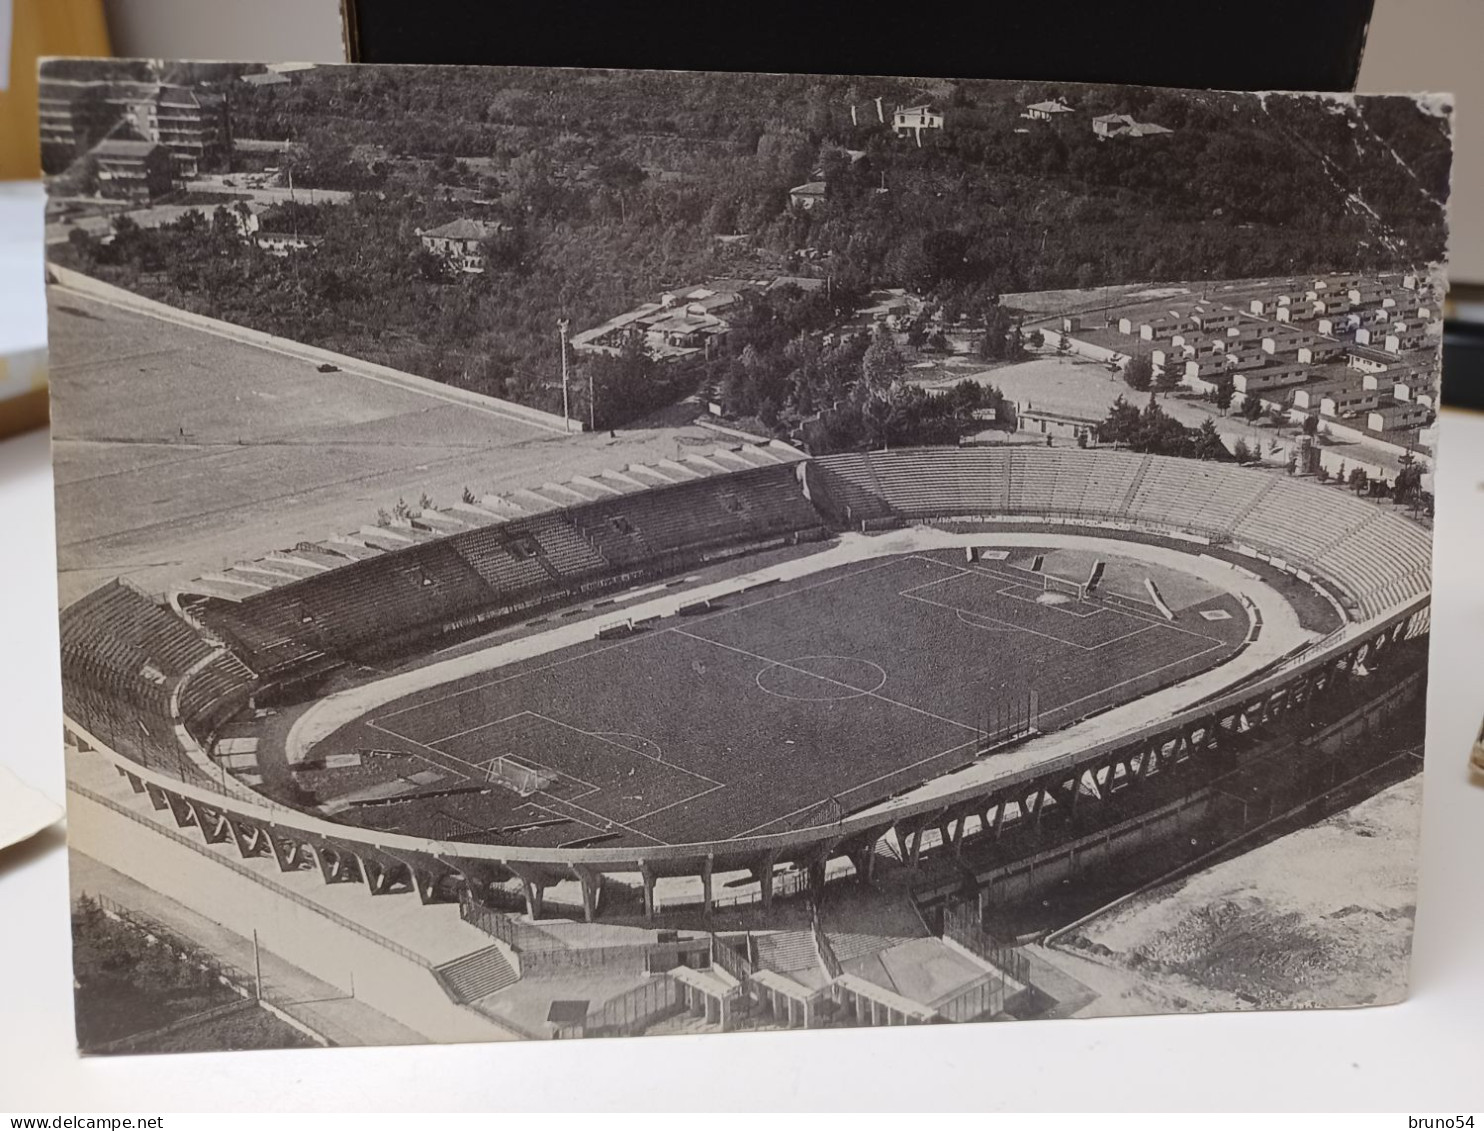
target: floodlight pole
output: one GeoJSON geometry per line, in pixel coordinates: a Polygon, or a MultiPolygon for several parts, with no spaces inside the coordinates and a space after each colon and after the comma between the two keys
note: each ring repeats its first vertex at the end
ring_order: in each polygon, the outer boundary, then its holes
{"type": "Polygon", "coordinates": [[[263,997],[262,974],[261,968],[260,947],[257,932],[254,928],[252,933],[254,968],[254,987],[256,1000],[261,1001],[263,997]]]}
{"type": "Polygon", "coordinates": [[[567,350],[567,334],[569,322],[566,318],[558,320],[560,340],[563,405],[564,431],[570,432],[569,400],[569,380],[567,350]]]}

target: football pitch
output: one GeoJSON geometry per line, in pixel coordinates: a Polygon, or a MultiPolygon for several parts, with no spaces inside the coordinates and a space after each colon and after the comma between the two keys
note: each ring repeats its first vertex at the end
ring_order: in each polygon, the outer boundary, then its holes
{"type": "MultiPolygon", "coordinates": [[[[1152,567],[1110,556],[1099,592],[1087,600],[1045,587],[1034,559],[1069,579],[1084,580],[1086,563],[1074,555],[1018,549],[971,563],[951,552],[906,555],[846,567],[730,597],[703,612],[658,620],[619,640],[593,643],[455,682],[385,705],[328,738],[319,752],[402,751],[441,776],[440,788],[492,784],[472,822],[465,796],[462,819],[520,845],[689,843],[777,832],[842,816],[961,766],[1030,722],[1050,731],[1210,668],[1230,657],[1244,641],[1249,621],[1236,597],[1165,569],[1157,579],[1177,618],[1161,617],[1142,583],[1152,567]]],[[[430,797],[408,805],[400,831],[416,833],[420,813],[437,810],[430,797]]]]}

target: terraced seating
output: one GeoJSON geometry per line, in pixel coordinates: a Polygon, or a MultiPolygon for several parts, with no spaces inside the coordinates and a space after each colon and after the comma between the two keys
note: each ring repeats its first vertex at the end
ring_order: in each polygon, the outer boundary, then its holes
{"type": "Polygon", "coordinates": [[[820,516],[804,497],[790,466],[757,469],[650,492],[637,493],[569,512],[573,522],[611,564],[622,565],[643,561],[659,555],[730,542],[738,542],[820,527],[820,516]]]}
{"type": "Polygon", "coordinates": [[[861,484],[872,480],[866,455],[858,453],[847,453],[833,458],[829,468],[819,462],[809,466],[808,473],[816,505],[842,525],[854,526],[864,521],[879,520],[893,516],[893,509],[879,493],[861,484]]]}
{"type": "Polygon", "coordinates": [[[1071,510],[1071,506],[1059,506],[1056,491],[1058,470],[1062,463],[1062,453],[1052,450],[1014,450],[1011,460],[1009,510],[1017,514],[1053,514],[1060,510],[1071,510]]]}
{"type": "Polygon", "coordinates": [[[172,694],[187,670],[211,656],[214,647],[186,621],[123,582],[113,582],[64,609],[60,618],[65,708],[69,716],[118,751],[148,766],[195,780],[201,778],[180,755],[171,708],[172,694]]]}
{"type": "Polygon", "coordinates": [[[535,520],[530,524],[530,532],[536,538],[547,561],[563,578],[578,579],[600,572],[606,568],[607,562],[580,533],[566,514],[559,514],[535,520]]]}
{"type": "Polygon", "coordinates": [[[955,514],[1085,516],[1227,538],[1333,580],[1367,617],[1426,591],[1431,544],[1426,531],[1394,511],[1341,492],[1266,472],[1214,463],[1132,453],[1019,447],[1015,448],[922,449],[819,457],[815,470],[836,498],[850,498],[852,507],[917,519],[955,514]]]}
{"type": "Polygon", "coordinates": [[[643,563],[653,557],[653,552],[643,537],[631,523],[624,508],[615,508],[609,504],[593,508],[585,508],[572,516],[577,529],[585,536],[605,560],[615,567],[622,568],[643,563]]]}
{"type": "Polygon", "coordinates": [[[62,612],[60,627],[62,649],[81,648],[97,656],[107,654],[124,667],[130,667],[137,657],[165,676],[177,677],[210,654],[211,646],[186,621],[123,582],[118,580],[93,592],[62,612]]]}
{"type": "Polygon", "coordinates": [[[493,592],[474,569],[445,541],[367,561],[318,579],[277,590],[247,603],[255,605],[293,594],[314,622],[328,648],[348,651],[430,626],[493,603],[493,592]]]}
{"type": "Polygon", "coordinates": [[[455,536],[452,543],[460,557],[473,568],[497,597],[515,599],[551,584],[551,575],[539,559],[539,549],[519,528],[523,523],[495,526],[455,536]]]}
{"type": "Polygon", "coordinates": [[[1314,505],[1315,488],[1313,484],[1274,479],[1268,495],[1233,529],[1234,536],[1240,540],[1251,541],[1270,547],[1285,557],[1319,563],[1326,547],[1343,540],[1357,525],[1369,521],[1373,509],[1337,491],[1321,497],[1340,504],[1335,506],[1314,505]],[[1294,514],[1304,514],[1304,522],[1296,523],[1293,519],[1294,514]]]}
{"type": "Polygon", "coordinates": [[[1191,478],[1198,469],[1194,461],[1167,462],[1158,461],[1151,464],[1138,490],[1130,501],[1126,512],[1129,517],[1185,529],[1194,529],[1196,515],[1205,501],[1204,496],[1191,489],[1191,478]]]}
{"type": "Polygon", "coordinates": [[[187,730],[199,738],[213,732],[245,704],[256,682],[255,674],[230,652],[224,652],[188,679],[180,693],[178,706],[180,717],[187,730]]]}
{"type": "Polygon", "coordinates": [[[1098,452],[1097,457],[1079,470],[1084,482],[1080,512],[1090,516],[1114,516],[1123,514],[1131,490],[1135,485],[1141,470],[1147,467],[1149,457],[1139,454],[1120,452],[1098,452]]]}
{"type": "Polygon", "coordinates": [[[306,627],[307,614],[302,605],[295,601],[261,602],[246,610],[241,603],[211,599],[196,605],[195,614],[240,653],[249,657],[254,670],[267,674],[308,662],[324,654],[323,647],[311,625],[306,627]]]}

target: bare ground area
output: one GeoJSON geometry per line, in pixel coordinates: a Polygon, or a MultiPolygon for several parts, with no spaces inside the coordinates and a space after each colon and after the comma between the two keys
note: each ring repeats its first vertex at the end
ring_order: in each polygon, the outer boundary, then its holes
{"type": "Polygon", "coordinates": [[[1087,922],[1058,944],[1050,958],[1100,993],[1081,1016],[1180,1011],[1339,1007],[1391,1003],[1405,996],[1415,904],[1416,834],[1420,817],[1421,777],[1412,777],[1319,824],[1294,833],[1206,871],[1144,893],[1087,922]]]}
{"type": "Polygon", "coordinates": [[[457,502],[467,488],[477,497],[738,444],[743,440],[696,426],[696,405],[614,432],[564,434],[488,408],[444,399],[439,390],[396,385],[348,371],[320,372],[309,362],[233,337],[230,328],[212,334],[51,287],[54,458],[59,506],[59,589],[63,605],[120,574],[152,592],[242,559],[357,529],[374,521],[378,510],[427,495],[438,504],[457,502]]]}

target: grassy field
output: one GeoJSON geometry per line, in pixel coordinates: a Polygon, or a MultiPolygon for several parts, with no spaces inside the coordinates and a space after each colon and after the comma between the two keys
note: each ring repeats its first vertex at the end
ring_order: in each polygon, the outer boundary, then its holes
{"type": "MultiPolygon", "coordinates": [[[[1051,730],[1209,668],[1230,656],[1246,636],[1247,618],[1235,599],[1188,577],[1161,570],[1155,580],[1179,611],[1174,624],[1157,617],[1142,586],[1150,567],[1110,557],[1100,599],[1084,603],[1060,596],[1048,604],[1039,575],[1028,571],[1036,551],[1020,550],[969,566],[955,553],[912,555],[848,567],[732,598],[708,613],[668,620],[617,642],[597,642],[397,701],[331,736],[320,753],[373,749],[409,754],[428,789],[487,783],[492,759],[512,758],[550,780],[525,800],[508,790],[346,810],[339,819],[410,831],[475,834],[503,828],[502,838],[523,844],[680,843],[787,829],[866,806],[971,761],[989,735],[1012,731],[1036,696],[1041,730],[1051,730]]],[[[1052,551],[1044,568],[1069,578],[1085,579],[1092,559],[1052,551]]]]}

